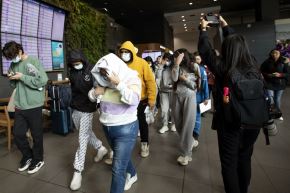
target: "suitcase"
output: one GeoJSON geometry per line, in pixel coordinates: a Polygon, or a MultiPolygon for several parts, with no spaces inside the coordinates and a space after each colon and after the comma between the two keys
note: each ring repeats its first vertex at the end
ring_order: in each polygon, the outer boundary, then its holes
{"type": "Polygon", "coordinates": [[[62,110],[60,107],[60,100],[61,100],[59,96],[59,87],[57,86],[53,86],[52,91],[53,96],[52,97],[52,108],[51,112],[52,122],[52,131],[55,133],[59,134],[64,135],[68,134],[69,130],[68,118],[69,110],[62,110]]]}

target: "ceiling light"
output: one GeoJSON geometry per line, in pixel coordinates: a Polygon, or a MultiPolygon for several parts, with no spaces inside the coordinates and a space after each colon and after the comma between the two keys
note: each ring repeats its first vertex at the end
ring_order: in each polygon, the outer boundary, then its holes
{"type": "Polygon", "coordinates": [[[186,24],[183,25],[186,26],[186,24]]]}
{"type": "Polygon", "coordinates": [[[185,29],[187,29],[187,26],[184,26],[185,29]]]}
{"type": "Polygon", "coordinates": [[[192,3],[191,1],[189,4],[190,6],[194,4],[192,3]]]}
{"type": "Polygon", "coordinates": [[[212,1],[217,2],[217,0],[214,0],[212,1]]]}
{"type": "Polygon", "coordinates": [[[187,20],[184,19],[181,21],[185,22],[187,20]]]}
{"type": "Polygon", "coordinates": [[[184,16],[181,16],[181,18],[184,18],[184,16]]]}
{"type": "Polygon", "coordinates": [[[201,13],[201,16],[205,15],[203,14],[205,13],[201,13]]]}
{"type": "Polygon", "coordinates": [[[185,31],[188,31],[186,28],[185,31]]]}

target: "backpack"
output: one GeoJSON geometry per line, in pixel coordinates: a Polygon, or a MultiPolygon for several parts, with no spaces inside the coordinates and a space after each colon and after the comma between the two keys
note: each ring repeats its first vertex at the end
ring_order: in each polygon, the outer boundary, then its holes
{"type": "Polygon", "coordinates": [[[229,103],[225,104],[224,102],[224,110],[225,118],[226,122],[230,123],[242,129],[258,129],[262,128],[266,124],[269,119],[269,114],[267,98],[265,94],[264,82],[262,75],[258,72],[254,72],[250,71],[244,74],[244,75],[237,71],[234,71],[228,79],[227,83],[226,83],[229,88],[229,103]]]}

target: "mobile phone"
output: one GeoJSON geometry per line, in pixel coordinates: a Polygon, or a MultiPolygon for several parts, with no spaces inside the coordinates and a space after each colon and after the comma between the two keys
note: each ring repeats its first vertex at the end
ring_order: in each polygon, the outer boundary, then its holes
{"type": "Polygon", "coordinates": [[[7,75],[8,76],[14,76],[16,74],[12,71],[14,70],[9,69],[11,70],[8,70],[7,75]]]}

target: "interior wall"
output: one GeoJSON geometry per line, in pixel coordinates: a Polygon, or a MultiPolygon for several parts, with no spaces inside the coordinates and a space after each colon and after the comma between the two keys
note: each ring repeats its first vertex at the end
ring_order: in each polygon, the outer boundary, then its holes
{"type": "Polygon", "coordinates": [[[176,50],[180,48],[184,48],[188,50],[189,52],[193,52],[197,51],[198,35],[198,33],[196,32],[187,32],[183,33],[179,33],[174,35],[174,50],[176,50]]]}

